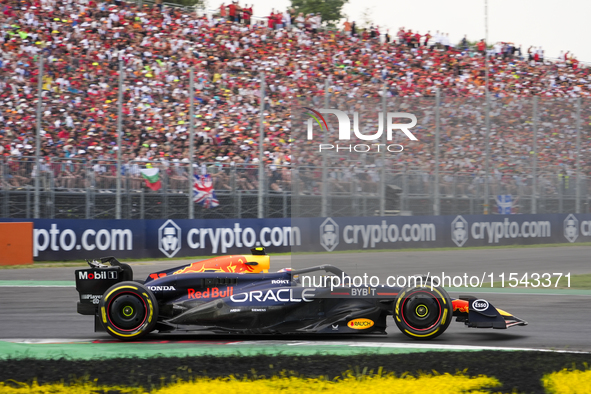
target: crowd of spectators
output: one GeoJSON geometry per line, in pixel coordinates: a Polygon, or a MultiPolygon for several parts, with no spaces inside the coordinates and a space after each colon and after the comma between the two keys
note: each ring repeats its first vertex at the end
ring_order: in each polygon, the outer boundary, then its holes
{"type": "MultiPolygon", "coordinates": [[[[236,182],[245,190],[256,190],[258,154],[260,72],[264,72],[266,83],[263,118],[264,150],[272,190],[281,191],[290,184],[289,166],[321,166],[320,157],[293,154],[291,111],[296,101],[323,99],[325,80],[330,77],[330,92],[337,106],[353,108],[362,100],[379,100],[384,84],[390,107],[404,107],[420,119],[416,129],[419,141],[383,163],[370,155],[353,164],[363,185],[375,182],[377,165],[433,174],[435,134],[434,97],[438,89],[442,94],[440,160],[442,172],[483,175],[485,144],[485,54],[488,50],[491,105],[491,166],[494,176],[500,179],[527,173],[532,161],[532,130],[533,96],[539,97],[539,167],[572,173],[575,168],[576,98],[582,98],[583,152],[588,152],[591,76],[569,52],[556,61],[545,60],[542,48],[523,49],[512,43],[498,43],[487,49],[482,40],[472,46],[465,37],[457,45],[443,32],[421,34],[402,27],[393,37],[375,27],[360,29],[353,22],[345,21],[342,31],[323,30],[321,15],[304,15],[294,10],[273,11],[264,24],[252,22],[253,7],[232,2],[212,17],[181,9],[122,2],[113,3],[93,0],[4,0],[0,6],[0,152],[11,164],[4,185],[18,187],[31,181],[20,168],[35,152],[37,93],[40,55],[44,60],[42,86],[41,151],[44,161],[39,168],[54,174],[63,188],[84,187],[86,164],[107,183],[115,176],[117,149],[122,149],[125,174],[138,177],[142,162],[156,162],[181,189],[189,159],[189,69],[195,70],[195,162],[216,176],[216,189],[230,188],[227,172],[213,170],[230,166],[244,168],[236,182]],[[117,114],[119,58],[124,64],[122,147],[117,146],[117,114]]],[[[309,189],[319,190],[318,173],[302,172],[309,189]]],[[[344,187],[338,181],[348,169],[331,173],[335,190],[344,187]]],[[[329,161],[332,167],[340,166],[340,158],[329,161]]],[[[588,174],[588,161],[582,160],[583,167],[588,174]]]]}

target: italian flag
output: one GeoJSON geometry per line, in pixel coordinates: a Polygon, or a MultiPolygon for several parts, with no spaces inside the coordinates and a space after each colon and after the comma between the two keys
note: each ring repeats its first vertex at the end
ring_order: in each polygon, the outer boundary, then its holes
{"type": "Polygon", "coordinates": [[[142,176],[145,180],[146,184],[146,186],[152,190],[156,191],[160,189],[161,187],[161,182],[159,178],[159,169],[155,168],[148,168],[146,169],[142,169],[141,172],[142,176]]]}

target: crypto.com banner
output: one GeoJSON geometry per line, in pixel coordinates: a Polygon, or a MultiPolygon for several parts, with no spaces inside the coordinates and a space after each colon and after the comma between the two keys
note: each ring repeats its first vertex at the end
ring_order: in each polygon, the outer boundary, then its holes
{"type": "MultiPolygon", "coordinates": [[[[278,219],[217,219],[195,220],[180,219],[158,220],[80,220],[58,219],[30,219],[34,226],[33,235],[33,256],[36,261],[87,259],[94,259],[107,256],[114,256],[121,259],[138,258],[180,258],[188,256],[203,256],[223,254],[240,254],[249,253],[250,247],[263,246],[274,252],[289,252],[292,246],[301,243],[300,229],[291,226],[290,219],[278,219]]],[[[21,219],[0,219],[0,221],[13,222],[24,221],[21,219]]]]}
{"type": "Polygon", "coordinates": [[[591,242],[591,214],[533,214],[531,215],[478,215],[432,216],[370,217],[308,218],[299,218],[291,220],[293,225],[303,230],[301,245],[292,247],[292,251],[338,251],[351,250],[453,247],[490,246],[543,244],[549,243],[591,242]]]}
{"type": "MultiPolygon", "coordinates": [[[[31,219],[34,224],[33,243],[35,260],[57,260],[90,259],[112,255],[121,259],[134,258],[179,258],[189,256],[200,256],[249,253],[249,249],[256,246],[265,246],[268,252],[325,252],[352,250],[482,246],[500,246],[504,245],[579,242],[591,242],[591,214],[542,214],[538,215],[474,215],[440,216],[362,217],[273,219],[169,220],[97,220],[31,219]]],[[[292,267],[301,268],[299,263],[309,266],[311,256],[303,254],[292,257],[292,267]]],[[[0,219],[0,221],[23,221],[18,219],[0,219]]]]}

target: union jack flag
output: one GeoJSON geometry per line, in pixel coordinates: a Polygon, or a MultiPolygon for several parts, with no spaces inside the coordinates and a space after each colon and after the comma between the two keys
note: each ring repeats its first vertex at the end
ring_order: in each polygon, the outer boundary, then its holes
{"type": "Polygon", "coordinates": [[[213,181],[210,174],[204,175],[194,175],[194,202],[201,204],[205,208],[213,208],[218,206],[219,202],[215,194],[213,187],[213,181]]]}

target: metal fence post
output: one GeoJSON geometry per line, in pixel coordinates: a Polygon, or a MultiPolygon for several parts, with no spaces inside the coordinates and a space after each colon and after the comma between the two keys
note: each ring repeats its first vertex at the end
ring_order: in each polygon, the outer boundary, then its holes
{"type": "Polygon", "coordinates": [[[2,217],[7,218],[9,217],[9,206],[8,202],[10,197],[10,191],[9,193],[10,186],[7,179],[8,177],[8,163],[0,158],[0,166],[1,164],[0,170],[2,173],[2,177],[5,183],[5,187],[2,188],[4,197],[3,196],[2,211],[2,217]]]}
{"type": "Polygon", "coordinates": [[[118,102],[117,125],[117,163],[116,186],[116,219],[121,219],[122,204],[121,201],[121,161],[122,139],[122,117],[123,95],[123,61],[121,57],[119,61],[118,102]]]}
{"type": "MultiPolygon", "coordinates": [[[[321,194],[321,217],[328,217],[328,184],[327,153],[325,149],[322,153],[322,185],[321,194]]],[[[329,108],[329,78],[325,79],[324,104],[325,108],[329,108]]],[[[328,130],[325,130],[323,137],[323,143],[328,145],[328,130]]]]}
{"type": "Polygon", "coordinates": [[[90,192],[91,202],[90,206],[91,208],[90,212],[91,217],[89,218],[94,219],[96,216],[97,211],[96,208],[96,202],[97,188],[96,175],[92,167],[92,161],[90,161],[90,170],[92,186],[90,192]]]}
{"type": "Polygon", "coordinates": [[[40,164],[40,154],[41,144],[40,140],[41,122],[42,102],[43,70],[43,53],[39,52],[39,63],[38,86],[38,98],[36,116],[36,145],[35,162],[36,170],[34,186],[34,218],[40,218],[40,175],[41,171],[40,164]]]}
{"type": "Polygon", "coordinates": [[[400,209],[402,211],[408,211],[409,209],[409,205],[408,201],[409,195],[408,186],[409,188],[408,177],[408,168],[405,167],[404,172],[402,175],[403,179],[402,177],[403,190],[401,194],[400,209]]]}
{"type": "Polygon", "coordinates": [[[292,184],[291,189],[291,218],[299,217],[299,206],[301,197],[300,196],[299,186],[300,184],[299,171],[299,167],[294,163],[292,164],[291,173],[292,184]]]}
{"type": "Polygon", "coordinates": [[[484,214],[490,214],[489,205],[490,183],[490,124],[490,100],[488,88],[486,92],[485,119],[485,142],[486,146],[485,169],[485,185],[484,208],[484,214]]]}
{"type": "Polygon", "coordinates": [[[576,190],[576,202],[575,209],[576,213],[581,213],[581,194],[580,177],[581,173],[580,168],[580,160],[581,138],[581,97],[577,97],[576,124],[576,182],[575,186],[576,190]]]}
{"type": "Polygon", "coordinates": [[[45,175],[46,181],[44,182],[48,187],[46,190],[47,211],[49,212],[49,218],[55,218],[55,187],[52,172],[51,174],[50,169],[45,175]]]}
{"type": "Polygon", "coordinates": [[[189,89],[190,95],[190,103],[189,114],[190,118],[189,127],[189,152],[188,187],[188,205],[189,219],[194,219],[193,185],[194,181],[194,173],[193,169],[194,151],[194,71],[191,67],[190,74],[190,85],[189,89]]]}
{"type": "Polygon", "coordinates": [[[265,107],[264,103],[265,95],[265,86],[264,73],[261,71],[259,79],[260,79],[260,108],[259,143],[259,159],[258,174],[259,178],[258,197],[258,218],[264,218],[264,166],[263,160],[264,156],[263,150],[264,152],[264,111],[265,107]]]}
{"type": "Polygon", "coordinates": [[[386,194],[386,171],[385,154],[387,139],[386,141],[387,127],[387,100],[386,96],[387,92],[386,83],[384,83],[382,92],[382,111],[383,125],[381,138],[382,148],[380,156],[381,161],[380,178],[380,205],[379,212],[380,216],[385,216],[386,194]]]}
{"type": "Polygon", "coordinates": [[[31,207],[31,194],[30,190],[26,190],[25,193],[26,205],[25,214],[27,218],[30,217],[31,207]]]}
{"type": "Polygon", "coordinates": [[[488,37],[488,0],[485,0],[485,80],[486,108],[485,120],[486,124],[486,137],[485,135],[486,151],[485,189],[484,210],[484,214],[490,214],[489,203],[489,196],[490,192],[489,188],[490,178],[489,180],[490,172],[490,149],[489,145],[490,131],[490,110],[489,87],[489,60],[488,37]]]}
{"type": "Polygon", "coordinates": [[[287,218],[289,217],[287,211],[287,204],[288,206],[287,199],[287,194],[284,190],[283,195],[283,212],[282,216],[283,218],[287,218]]]}
{"type": "Polygon", "coordinates": [[[162,179],[163,179],[163,186],[160,192],[162,192],[162,196],[163,206],[162,215],[163,213],[162,219],[169,219],[169,191],[170,193],[169,187],[170,187],[168,175],[164,172],[162,179]]]}
{"type": "Polygon", "coordinates": [[[125,191],[127,198],[127,214],[125,218],[128,219],[133,219],[133,198],[134,196],[131,190],[130,183],[130,166],[128,162],[125,179],[125,191]]]}
{"type": "Polygon", "coordinates": [[[538,97],[534,95],[533,100],[533,155],[532,184],[532,202],[531,213],[536,215],[537,211],[537,194],[538,190],[537,181],[537,158],[538,154],[537,149],[537,138],[538,116],[538,97]]]}
{"type": "Polygon", "coordinates": [[[238,215],[237,213],[237,218],[240,219],[242,218],[242,194],[243,193],[239,192],[237,194],[237,209],[238,215]]]}
{"type": "Polygon", "coordinates": [[[435,137],[435,186],[434,191],[435,195],[434,212],[435,215],[440,215],[440,176],[439,171],[440,141],[440,89],[436,89],[436,99],[435,118],[436,122],[435,137]]]}
{"type": "Polygon", "coordinates": [[[91,167],[89,162],[85,164],[85,168],[84,166],[85,172],[86,191],[85,195],[86,193],[85,199],[86,197],[85,218],[87,219],[91,219],[91,195],[93,188],[91,174],[91,167]]]}
{"type": "Polygon", "coordinates": [[[140,187],[140,219],[144,219],[145,217],[145,194],[143,186],[141,189],[140,187]]]}

